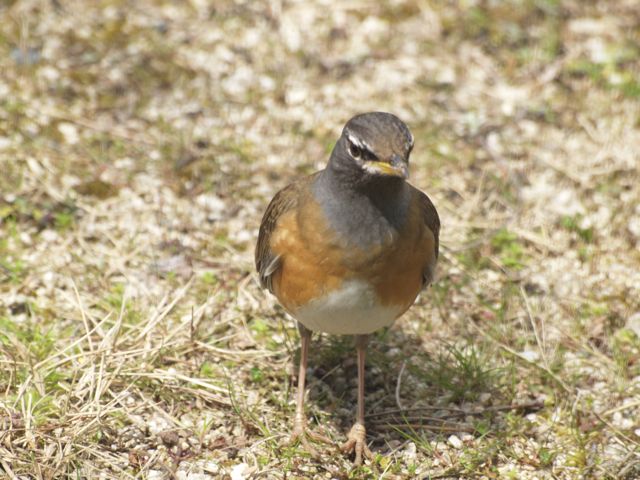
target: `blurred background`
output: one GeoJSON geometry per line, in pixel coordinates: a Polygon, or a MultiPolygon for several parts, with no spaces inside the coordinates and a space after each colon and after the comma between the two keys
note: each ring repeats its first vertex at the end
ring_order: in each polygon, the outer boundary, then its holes
{"type": "MultiPolygon", "coordinates": [[[[640,472],[640,9],[637,0],[295,1],[21,0],[0,2],[0,474],[10,478],[233,478],[639,478],[640,472]],[[253,249],[262,212],[275,192],[298,177],[323,167],[344,123],[354,114],[372,110],[392,111],[409,125],[415,137],[411,182],[430,195],[440,213],[442,251],[437,282],[395,326],[376,335],[371,344],[367,384],[368,433],[377,461],[349,473],[349,461],[331,450],[319,461],[286,444],[292,417],[297,338],[293,323],[267,294],[259,290],[253,268],[253,249]]],[[[310,360],[309,415],[340,443],[355,407],[355,359],[350,340],[324,336],[310,360]]]]}

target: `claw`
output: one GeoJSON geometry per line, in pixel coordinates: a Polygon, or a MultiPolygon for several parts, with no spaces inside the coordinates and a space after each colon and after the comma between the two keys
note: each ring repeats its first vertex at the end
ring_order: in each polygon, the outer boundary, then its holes
{"type": "Polygon", "coordinates": [[[359,423],[355,423],[351,429],[347,437],[347,441],[340,447],[341,451],[346,454],[351,452],[355,452],[355,458],[353,463],[356,467],[362,465],[363,456],[370,460],[373,460],[373,455],[366,443],[366,430],[363,424],[359,423]]]}
{"type": "Polygon", "coordinates": [[[309,453],[312,457],[317,458],[319,457],[319,452],[310,444],[309,440],[329,444],[333,443],[329,438],[321,434],[308,430],[305,419],[296,418],[294,428],[288,443],[289,445],[293,445],[297,442],[299,442],[303,449],[309,453]]]}

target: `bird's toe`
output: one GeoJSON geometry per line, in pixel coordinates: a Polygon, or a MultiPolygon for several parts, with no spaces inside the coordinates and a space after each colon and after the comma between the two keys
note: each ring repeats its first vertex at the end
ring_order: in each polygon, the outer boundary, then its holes
{"type": "Polygon", "coordinates": [[[373,454],[366,444],[366,430],[363,424],[355,423],[351,429],[347,437],[347,441],[340,446],[343,453],[347,454],[354,452],[355,456],[354,461],[354,466],[361,466],[364,458],[371,459],[373,458],[373,454]]]}
{"type": "Polygon", "coordinates": [[[327,437],[321,434],[312,431],[307,428],[306,422],[296,422],[288,443],[290,445],[300,444],[305,451],[309,453],[312,457],[317,458],[320,456],[318,450],[311,445],[310,440],[316,442],[329,444],[333,442],[327,437]]]}

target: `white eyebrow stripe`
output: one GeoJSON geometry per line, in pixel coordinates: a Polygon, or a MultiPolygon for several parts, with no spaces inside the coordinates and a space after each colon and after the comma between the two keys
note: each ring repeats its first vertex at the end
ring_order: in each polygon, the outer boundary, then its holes
{"type": "Polygon", "coordinates": [[[360,148],[362,148],[368,150],[368,151],[373,153],[373,151],[371,147],[365,142],[361,139],[357,137],[350,132],[346,132],[347,137],[352,144],[354,144],[360,148]]]}

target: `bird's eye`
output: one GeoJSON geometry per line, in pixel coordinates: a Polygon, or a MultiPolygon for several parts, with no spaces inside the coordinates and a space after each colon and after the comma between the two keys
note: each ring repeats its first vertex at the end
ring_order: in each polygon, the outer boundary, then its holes
{"type": "Polygon", "coordinates": [[[362,149],[354,144],[349,145],[349,152],[351,156],[355,159],[359,159],[361,157],[362,153],[362,149]]]}

